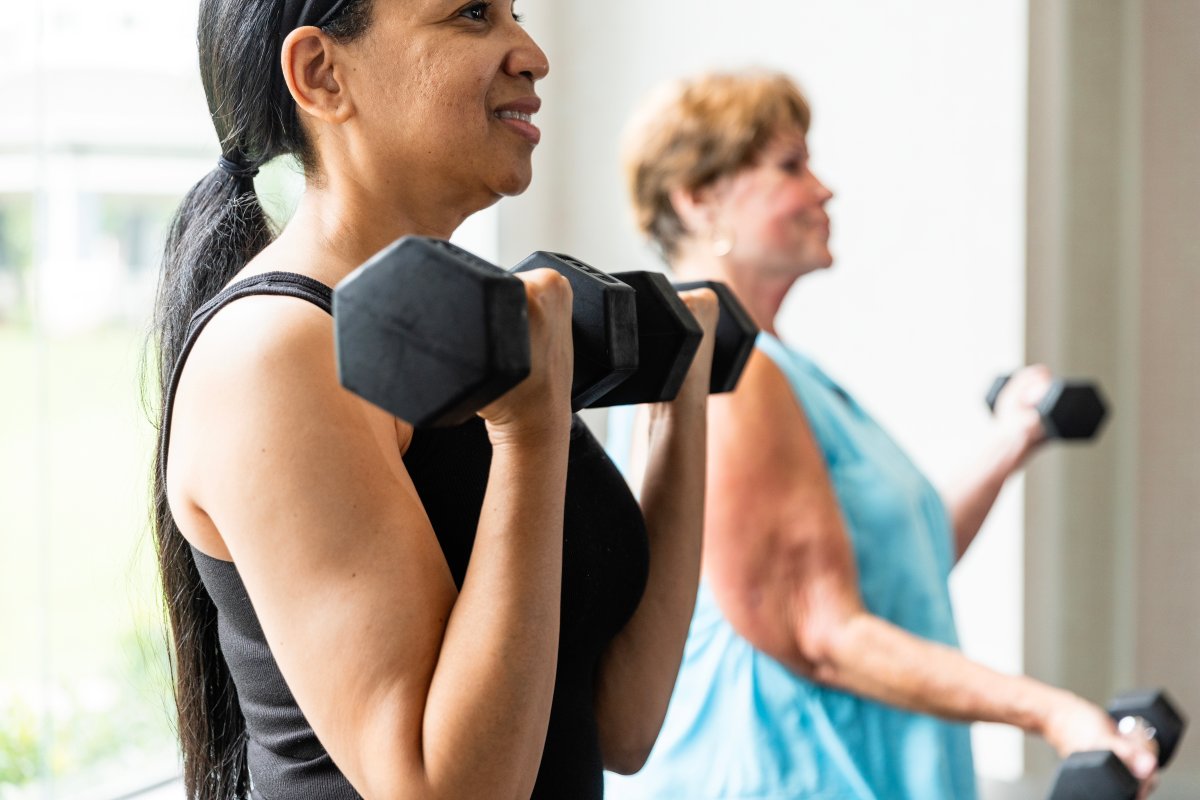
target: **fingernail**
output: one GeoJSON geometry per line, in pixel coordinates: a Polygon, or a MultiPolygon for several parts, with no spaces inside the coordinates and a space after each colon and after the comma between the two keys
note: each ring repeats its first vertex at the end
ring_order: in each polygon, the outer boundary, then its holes
{"type": "Polygon", "coordinates": [[[1144,778],[1149,776],[1156,767],[1157,761],[1152,755],[1143,753],[1137,759],[1136,767],[1137,766],[1139,777],[1144,778]]]}

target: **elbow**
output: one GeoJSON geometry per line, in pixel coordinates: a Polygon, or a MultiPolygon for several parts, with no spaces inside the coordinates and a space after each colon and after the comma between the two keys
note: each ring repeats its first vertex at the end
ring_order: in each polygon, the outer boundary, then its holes
{"type": "Polygon", "coordinates": [[[641,770],[648,760],[658,736],[665,713],[665,708],[663,715],[648,715],[651,719],[641,718],[634,724],[627,724],[619,735],[604,736],[602,727],[601,748],[603,764],[606,770],[622,775],[632,775],[641,770]]]}
{"type": "Polygon", "coordinates": [[[604,769],[622,775],[633,775],[642,769],[647,762],[653,745],[653,740],[648,743],[630,748],[623,748],[614,752],[604,752],[604,769]]]}
{"type": "Polygon", "coordinates": [[[856,624],[859,614],[838,615],[809,619],[799,627],[796,637],[796,644],[802,673],[811,680],[819,684],[837,689],[845,689],[842,676],[854,657],[854,645],[856,624]]]}

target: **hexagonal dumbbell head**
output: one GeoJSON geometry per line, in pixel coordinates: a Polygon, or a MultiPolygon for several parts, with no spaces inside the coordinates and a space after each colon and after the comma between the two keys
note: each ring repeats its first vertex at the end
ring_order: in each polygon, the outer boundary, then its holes
{"type": "Polygon", "coordinates": [[[1059,766],[1048,800],[1135,800],[1139,787],[1139,782],[1117,756],[1109,751],[1087,751],[1070,754],[1059,766]]]}
{"type": "Polygon", "coordinates": [[[699,324],[666,278],[660,273],[644,271],[616,273],[612,276],[632,287],[636,293],[638,345],[638,367],[635,373],[605,395],[590,403],[588,407],[605,407],[630,404],[662,402],[674,399],[680,389],[699,346],[703,333],[699,324]]]}
{"type": "Polygon", "coordinates": [[[1063,439],[1089,439],[1095,436],[1106,414],[1106,407],[1095,384],[1085,382],[1055,381],[1038,406],[1049,436],[1063,439]]]}
{"type": "Polygon", "coordinates": [[[529,331],[524,283],[503,270],[445,241],[422,237],[404,237],[380,252],[339,283],[334,292],[335,339],[339,376],[342,386],[417,427],[457,425],[525,379],[530,371],[529,331]]]}
{"type": "MultiPolygon", "coordinates": [[[[1045,431],[1050,438],[1079,440],[1094,438],[1107,413],[1106,406],[1096,383],[1084,381],[1066,381],[1055,379],[1037,405],[1045,431]]],[[[993,413],[1000,393],[1011,377],[1006,375],[996,378],[986,395],[986,402],[993,413]]]]}
{"type": "Polygon", "coordinates": [[[605,395],[635,372],[638,364],[636,292],[626,284],[568,255],[540,251],[532,254],[514,268],[513,273],[542,268],[553,269],[566,277],[573,288],[572,331],[574,348],[574,369],[572,389],[573,409],[579,410],[605,395]]]}
{"type": "Polygon", "coordinates": [[[716,281],[692,281],[673,284],[680,291],[702,288],[709,288],[716,293],[720,306],[720,311],[714,346],[710,392],[715,394],[734,391],[750,356],[759,330],[747,311],[727,285],[716,281]]]}
{"type": "Polygon", "coordinates": [[[1186,728],[1186,719],[1163,689],[1147,689],[1128,692],[1115,697],[1107,706],[1108,713],[1119,725],[1124,718],[1141,719],[1153,732],[1153,737],[1158,749],[1160,767],[1165,767],[1173,756],[1186,728]]]}

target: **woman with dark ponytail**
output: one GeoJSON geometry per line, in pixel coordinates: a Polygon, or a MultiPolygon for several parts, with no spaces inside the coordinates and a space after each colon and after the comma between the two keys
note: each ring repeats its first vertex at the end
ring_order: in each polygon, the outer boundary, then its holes
{"type": "Polygon", "coordinates": [[[571,414],[570,286],[549,270],[525,274],[534,368],[528,379],[457,429],[419,430],[342,390],[336,378],[328,288],[394,239],[410,233],[445,238],[471,213],[527,188],[537,139],[535,83],[549,71],[545,56],[520,25],[510,0],[201,0],[198,41],[203,82],[223,156],[183,200],[169,235],[156,309],[162,412],[155,481],[155,534],[172,636],[180,740],[188,798],[596,798],[602,794],[601,769],[637,770],[658,734],[679,663],[697,584],[704,481],[704,419],[716,300],[706,291],[685,297],[705,329],[705,340],[678,400],[656,407],[641,508],[589,432],[571,414]],[[299,159],[307,187],[292,221],[276,236],[257,198],[253,178],[260,166],[282,155],[299,159]]]}

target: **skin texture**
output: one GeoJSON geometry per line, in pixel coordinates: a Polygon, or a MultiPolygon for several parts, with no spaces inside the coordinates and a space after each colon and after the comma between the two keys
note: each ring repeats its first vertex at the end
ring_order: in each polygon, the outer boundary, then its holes
{"type": "MultiPolygon", "coordinates": [[[[197,340],[178,385],[168,467],[168,499],[186,539],[207,555],[235,562],[284,677],[319,738],[356,790],[366,798],[529,797],[540,765],[555,678],[561,587],[563,506],[569,438],[572,358],[569,283],[553,271],[522,273],[528,299],[533,367],[530,378],[481,411],[493,448],[493,460],[472,557],[459,593],[403,462],[413,428],[342,389],[337,382],[329,317],[304,301],[277,297],[248,297],[221,311],[197,340]]],[[[466,216],[528,186],[537,128],[500,119],[496,109],[536,110],[535,83],[548,73],[545,55],[520,27],[507,0],[490,4],[416,0],[378,0],[374,22],[365,37],[343,46],[313,27],[297,29],[285,41],[280,64],[320,163],[288,228],[236,277],[288,269],[333,285],[374,252],[404,234],[448,237],[466,216]]],[[[706,393],[716,311],[711,291],[686,296],[707,334],[678,400],[655,409],[661,422],[650,480],[661,487],[642,503],[656,560],[644,600],[605,658],[596,698],[605,763],[626,771],[641,765],[659,730],[682,651],[698,578],[704,479],[706,393]]]]}
{"type": "MultiPolygon", "coordinates": [[[[751,643],[806,678],[882,702],[955,720],[1003,722],[1043,736],[1061,754],[1093,749],[1113,749],[1151,788],[1155,764],[1148,750],[1119,737],[1104,711],[1074,695],[1021,676],[1003,675],[967,659],[959,651],[923,640],[871,614],[863,605],[853,551],[824,462],[805,415],[782,373],[769,358],[755,351],[735,393],[711,398],[709,412],[709,446],[703,571],[730,623],[751,643]]],[[[780,130],[755,163],[696,191],[675,190],[670,199],[688,231],[671,266],[681,280],[723,280],[733,288],[761,328],[773,334],[780,305],[796,279],[832,265],[826,205],[833,195],[809,168],[803,130],[780,130]]],[[[1005,481],[1045,439],[1035,407],[1049,381],[1049,370],[1038,365],[1017,372],[998,400],[992,433],[945,496],[960,556],[969,547],[1005,481]]]]}

